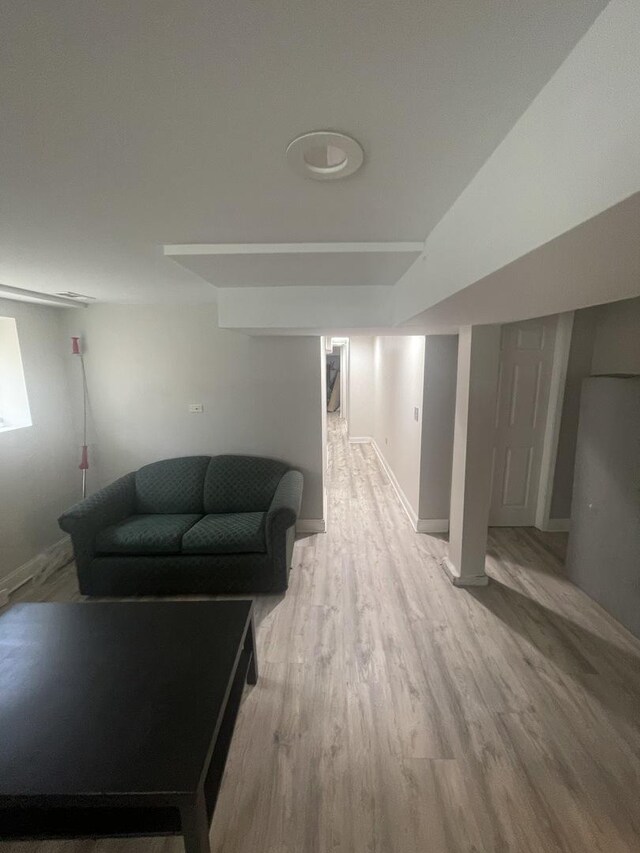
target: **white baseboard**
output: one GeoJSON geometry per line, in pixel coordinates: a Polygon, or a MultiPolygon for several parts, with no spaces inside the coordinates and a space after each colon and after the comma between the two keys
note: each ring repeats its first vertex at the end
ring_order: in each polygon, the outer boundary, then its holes
{"type": "Polygon", "coordinates": [[[389,479],[407,515],[414,530],[418,531],[418,518],[416,513],[402,489],[393,471],[390,467],[375,440],[372,440],[372,445],[375,452],[382,467],[389,479]]]}
{"type": "Polygon", "coordinates": [[[296,532],[303,534],[311,534],[326,533],[326,524],[325,519],[313,519],[298,519],[296,526],[296,532]]]}
{"type": "Polygon", "coordinates": [[[73,552],[70,538],[66,536],[11,572],[0,580],[0,590],[6,590],[9,595],[34,577],[44,578],[73,560],[73,552]]]}
{"type": "Polygon", "coordinates": [[[570,519],[568,518],[566,519],[548,519],[542,530],[549,532],[568,532],[570,528],[570,519]]]}
{"type": "Polygon", "coordinates": [[[354,444],[366,444],[373,443],[373,438],[370,436],[349,436],[349,443],[354,444]]]}
{"type": "Polygon", "coordinates": [[[371,439],[372,446],[400,501],[414,530],[419,533],[446,533],[449,529],[449,519],[419,519],[416,513],[400,485],[393,471],[386,460],[381,450],[374,439],[371,439]]]}
{"type": "Polygon", "coordinates": [[[472,587],[487,586],[489,582],[489,578],[486,574],[475,576],[461,576],[457,571],[449,559],[446,557],[439,562],[441,567],[454,586],[459,587],[472,587]]]}
{"type": "Polygon", "coordinates": [[[449,532],[449,519],[422,519],[418,518],[416,529],[418,533],[428,534],[445,533],[449,532]]]}

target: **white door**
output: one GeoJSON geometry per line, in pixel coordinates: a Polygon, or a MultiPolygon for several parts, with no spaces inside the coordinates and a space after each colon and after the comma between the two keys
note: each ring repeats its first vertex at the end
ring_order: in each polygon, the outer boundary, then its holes
{"type": "Polygon", "coordinates": [[[495,436],[493,454],[492,499],[489,524],[493,526],[532,526],[535,521],[542,452],[546,423],[556,330],[556,316],[502,326],[502,334],[495,422],[495,436]]]}

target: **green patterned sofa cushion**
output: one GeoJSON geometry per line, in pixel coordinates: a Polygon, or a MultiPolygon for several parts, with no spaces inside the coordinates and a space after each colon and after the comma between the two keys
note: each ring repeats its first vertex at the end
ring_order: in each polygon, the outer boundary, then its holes
{"type": "Polygon", "coordinates": [[[97,534],[96,549],[98,553],[143,554],[157,554],[180,553],[183,536],[202,517],[198,514],[156,514],[152,515],[139,515],[131,516],[118,523],[105,528],[97,534]]]}
{"type": "Polygon", "coordinates": [[[143,467],[135,473],[136,497],[136,509],[138,513],[160,513],[164,514],[187,513],[203,513],[203,488],[205,475],[211,456],[192,456],[159,461],[143,467]]]}
{"type": "Polygon", "coordinates": [[[279,482],[289,468],[286,464],[270,459],[246,456],[222,455],[211,458],[204,481],[204,513],[224,513],[267,512],[272,499],[279,482]]]}
{"type": "Polygon", "coordinates": [[[219,554],[252,553],[266,553],[265,520],[267,514],[260,512],[246,512],[244,513],[214,514],[207,515],[185,533],[182,540],[182,553],[219,554]]]}

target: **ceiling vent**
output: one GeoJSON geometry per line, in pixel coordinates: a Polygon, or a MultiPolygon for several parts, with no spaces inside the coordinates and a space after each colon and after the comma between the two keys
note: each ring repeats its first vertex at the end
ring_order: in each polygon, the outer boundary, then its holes
{"type": "Polygon", "coordinates": [[[323,181],[344,178],[356,172],[363,163],[364,155],[362,147],[356,140],[344,134],[330,131],[316,131],[301,135],[291,142],[286,151],[287,160],[293,171],[302,176],[323,181]]]}

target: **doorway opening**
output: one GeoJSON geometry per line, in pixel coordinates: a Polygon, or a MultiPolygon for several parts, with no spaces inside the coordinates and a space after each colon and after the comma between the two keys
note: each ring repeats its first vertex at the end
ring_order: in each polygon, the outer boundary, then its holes
{"type": "Polygon", "coordinates": [[[326,404],[326,412],[337,416],[343,419],[347,420],[348,396],[348,350],[349,342],[348,338],[327,337],[325,343],[326,404]]]}
{"type": "Polygon", "coordinates": [[[341,364],[340,351],[336,352],[331,352],[326,354],[326,403],[327,413],[332,414],[339,413],[341,404],[340,385],[341,364]]]}
{"type": "Polygon", "coordinates": [[[349,339],[345,337],[326,336],[321,338],[321,353],[322,399],[322,454],[325,485],[323,505],[323,517],[327,519],[327,484],[332,469],[336,440],[330,442],[330,435],[334,440],[342,431],[346,434],[348,427],[349,391],[349,339]]]}

